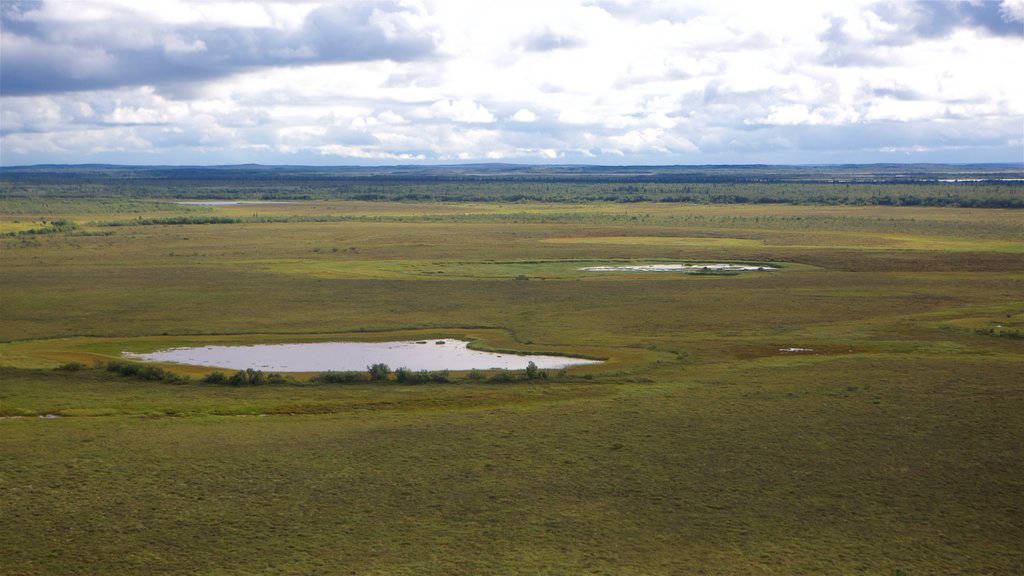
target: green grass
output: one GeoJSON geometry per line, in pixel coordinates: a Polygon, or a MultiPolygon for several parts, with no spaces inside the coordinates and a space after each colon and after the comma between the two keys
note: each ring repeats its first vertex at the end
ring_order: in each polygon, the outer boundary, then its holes
{"type": "Polygon", "coordinates": [[[188,208],[143,201],[78,199],[6,205],[4,221],[72,220],[81,232],[110,231],[106,236],[55,234],[0,238],[0,518],[0,573],[5,574],[681,574],[1014,574],[1024,571],[1022,524],[1024,399],[1024,341],[998,334],[1023,327],[1021,229],[1015,211],[930,208],[643,204],[405,204],[313,201],[260,206],[277,221],[100,227],[94,222],[198,216],[251,217],[255,207],[188,208]],[[449,384],[318,384],[299,374],[289,383],[247,387],[203,384],[205,369],[173,368],[192,379],[180,383],[140,380],[91,367],[124,351],[198,344],[465,337],[486,348],[585,354],[610,360],[547,381],[491,383],[461,379],[449,384]],[[654,274],[588,275],[575,269],[595,262],[779,262],[781,271],[730,276],[654,274]],[[55,370],[66,362],[83,362],[82,371],[55,370]]]}

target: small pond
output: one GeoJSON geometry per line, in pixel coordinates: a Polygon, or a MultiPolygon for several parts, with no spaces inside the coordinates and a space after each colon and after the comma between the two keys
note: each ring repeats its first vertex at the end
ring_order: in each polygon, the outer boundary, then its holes
{"type": "Polygon", "coordinates": [[[540,369],[558,369],[571,366],[598,363],[594,360],[557,356],[504,354],[470,350],[466,341],[446,339],[441,340],[368,343],[364,342],[337,342],[233,346],[209,346],[171,349],[142,354],[124,353],[125,358],[152,362],[169,362],[237,370],[252,369],[280,372],[361,371],[373,364],[383,363],[394,369],[401,367],[416,371],[420,370],[525,369],[532,360],[540,369]]]}
{"type": "Polygon", "coordinates": [[[619,265],[599,266],[579,268],[583,271],[598,272],[686,272],[690,273],[705,272],[741,272],[778,270],[778,268],[760,265],[733,264],[721,263],[700,263],[698,264],[657,264],[635,265],[619,265]]]}

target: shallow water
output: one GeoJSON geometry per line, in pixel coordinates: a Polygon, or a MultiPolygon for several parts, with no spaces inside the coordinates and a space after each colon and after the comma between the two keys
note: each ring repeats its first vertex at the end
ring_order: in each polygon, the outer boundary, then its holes
{"type": "Polygon", "coordinates": [[[778,270],[773,267],[718,263],[710,263],[708,264],[662,264],[640,265],[600,266],[580,268],[584,271],[603,272],[629,271],[636,272],[691,272],[714,271],[763,271],[778,270]]]}
{"type": "Polygon", "coordinates": [[[123,353],[127,357],[138,360],[154,362],[170,362],[238,370],[251,369],[280,372],[365,371],[370,364],[383,363],[394,369],[401,367],[413,370],[525,369],[531,360],[541,369],[558,369],[569,366],[598,363],[593,360],[557,356],[501,354],[470,350],[465,341],[447,339],[443,340],[386,342],[377,343],[357,342],[338,342],[237,346],[211,346],[169,349],[145,354],[123,353]]]}

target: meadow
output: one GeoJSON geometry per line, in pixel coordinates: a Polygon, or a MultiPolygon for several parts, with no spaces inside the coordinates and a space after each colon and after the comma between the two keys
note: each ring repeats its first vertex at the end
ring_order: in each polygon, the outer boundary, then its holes
{"type": "Polygon", "coordinates": [[[1020,210],[930,206],[647,202],[401,202],[291,197],[286,204],[176,205],[171,197],[9,194],[0,205],[0,549],[2,574],[1008,574],[1024,573],[1024,388],[1023,228],[1020,210]],[[394,382],[322,383],[300,373],[279,384],[231,387],[201,381],[210,368],[163,365],[184,378],[173,382],[124,376],[99,368],[122,352],[193,344],[442,338],[466,338],[487,349],[576,354],[607,360],[534,380],[493,383],[455,372],[453,382],[410,385],[394,382]],[[592,273],[581,267],[634,262],[755,262],[780,269],[740,274],[592,273]]]}

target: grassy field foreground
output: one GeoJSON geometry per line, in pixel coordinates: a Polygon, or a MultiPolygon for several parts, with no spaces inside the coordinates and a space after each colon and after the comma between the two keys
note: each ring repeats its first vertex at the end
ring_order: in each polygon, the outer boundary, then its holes
{"type": "Polygon", "coordinates": [[[931,208],[660,205],[453,205],[322,202],[206,208],[138,201],[116,204],[80,200],[9,204],[0,228],[22,232],[2,239],[0,366],[0,574],[1014,574],[1024,571],[1024,448],[1021,282],[1024,278],[1020,216],[1015,211],[931,208]],[[144,381],[90,368],[131,342],[316,340],[340,333],[381,337],[402,331],[443,336],[473,334],[500,348],[573,350],[609,358],[600,368],[580,367],[543,382],[325,385],[300,380],[278,386],[232,387],[200,383],[201,369],[186,383],[144,381]],[[577,270],[588,262],[739,261],[777,263],[778,271],[735,275],[589,274],[577,270]],[[275,219],[203,224],[170,224],[178,215],[252,218],[256,210],[275,219]],[[73,231],[27,234],[26,221],[73,221],[73,231]],[[88,366],[78,371],[55,370],[61,363],[81,360],[88,366]]]}

